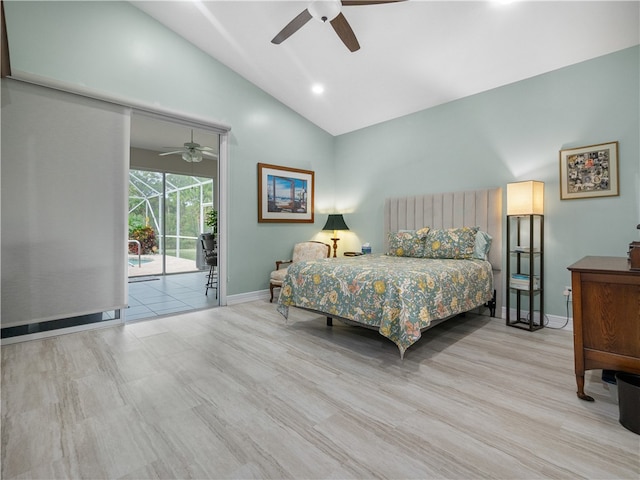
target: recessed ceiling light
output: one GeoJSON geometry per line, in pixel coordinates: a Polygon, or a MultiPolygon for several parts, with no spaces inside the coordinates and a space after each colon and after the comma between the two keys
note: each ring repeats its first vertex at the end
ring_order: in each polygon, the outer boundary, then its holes
{"type": "Polygon", "coordinates": [[[319,84],[314,84],[311,89],[313,93],[317,95],[320,95],[325,92],[323,91],[325,90],[323,85],[319,84]]]}

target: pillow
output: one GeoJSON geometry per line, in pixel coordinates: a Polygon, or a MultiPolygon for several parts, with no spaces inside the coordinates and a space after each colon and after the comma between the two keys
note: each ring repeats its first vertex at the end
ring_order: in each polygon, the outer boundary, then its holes
{"type": "Polygon", "coordinates": [[[405,230],[397,232],[389,232],[388,239],[389,248],[386,254],[390,256],[407,257],[423,257],[425,244],[425,239],[429,231],[429,227],[425,227],[419,230],[405,230]]]}
{"type": "Polygon", "coordinates": [[[424,257],[428,258],[447,259],[468,259],[473,257],[475,247],[476,235],[479,229],[478,227],[464,227],[460,228],[440,229],[430,230],[426,239],[424,253],[424,257]]]}
{"type": "Polygon", "coordinates": [[[486,232],[479,230],[476,235],[473,256],[475,258],[486,260],[492,243],[492,237],[486,232]]]}

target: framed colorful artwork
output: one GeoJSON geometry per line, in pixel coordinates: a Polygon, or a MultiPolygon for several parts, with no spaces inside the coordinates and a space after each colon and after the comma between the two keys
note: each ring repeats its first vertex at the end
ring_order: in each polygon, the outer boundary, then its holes
{"type": "Polygon", "coordinates": [[[258,163],[258,222],[307,223],[314,223],[314,172],[310,171],[273,165],[258,163]]]}
{"type": "Polygon", "coordinates": [[[560,152],[560,191],[562,200],[584,198],[614,196],[619,195],[618,154],[618,142],[607,143],[562,150],[560,152]]]}

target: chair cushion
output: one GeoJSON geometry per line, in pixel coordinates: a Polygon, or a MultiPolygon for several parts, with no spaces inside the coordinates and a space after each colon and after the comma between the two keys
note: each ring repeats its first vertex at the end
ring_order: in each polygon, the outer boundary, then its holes
{"type": "Polygon", "coordinates": [[[270,275],[270,283],[276,285],[280,285],[282,284],[287,272],[288,268],[289,267],[285,268],[284,268],[272,271],[270,275]]]}
{"type": "Polygon", "coordinates": [[[217,254],[212,254],[208,255],[205,255],[205,258],[204,258],[206,265],[213,266],[217,266],[217,254]]]}
{"type": "Polygon", "coordinates": [[[328,257],[328,249],[326,244],[314,242],[302,242],[295,245],[292,258],[293,262],[312,260],[328,257]]]}
{"type": "MultiPolygon", "coordinates": [[[[329,253],[329,249],[327,244],[315,242],[302,242],[295,245],[292,258],[292,262],[296,262],[319,259],[328,257],[329,253]]],[[[288,271],[288,266],[272,271],[270,274],[270,285],[281,286],[288,271]]]]}

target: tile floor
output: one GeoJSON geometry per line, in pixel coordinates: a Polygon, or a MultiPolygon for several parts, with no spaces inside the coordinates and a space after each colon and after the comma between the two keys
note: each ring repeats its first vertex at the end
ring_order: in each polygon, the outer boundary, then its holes
{"type": "Polygon", "coordinates": [[[145,277],[151,279],[145,282],[137,279],[129,284],[129,307],[125,312],[127,322],[158,317],[175,313],[214,307],[219,305],[215,290],[209,288],[208,295],[205,296],[206,272],[196,272],[154,277],[145,277]]]}
{"type": "Polygon", "coordinates": [[[267,298],[219,308],[5,346],[1,348],[0,477],[4,480],[45,479],[131,480],[152,479],[537,479],[640,479],[639,437],[618,423],[618,408],[595,370],[586,375],[585,386],[595,402],[584,402],[576,397],[572,332],[545,328],[533,333],[506,326],[502,320],[471,314],[436,325],[400,359],[396,345],[372,330],[347,326],[338,321],[329,329],[322,316],[292,308],[287,323],[267,298]]]}

